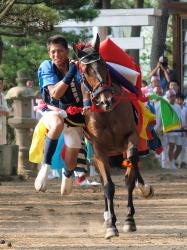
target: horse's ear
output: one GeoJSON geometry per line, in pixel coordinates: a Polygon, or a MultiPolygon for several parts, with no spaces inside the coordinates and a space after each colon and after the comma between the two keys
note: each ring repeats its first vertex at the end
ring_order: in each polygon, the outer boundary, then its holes
{"type": "Polygon", "coordinates": [[[77,48],[75,43],[72,44],[72,45],[74,52],[76,56],[77,58],[78,56],[78,48],[77,48]]]}
{"type": "Polygon", "coordinates": [[[100,40],[100,36],[99,38],[98,32],[93,43],[93,46],[95,50],[99,52],[100,40]]]}
{"type": "Polygon", "coordinates": [[[79,59],[85,55],[85,54],[82,50],[77,48],[76,44],[71,45],[73,46],[73,49],[77,58],[79,59]]]}

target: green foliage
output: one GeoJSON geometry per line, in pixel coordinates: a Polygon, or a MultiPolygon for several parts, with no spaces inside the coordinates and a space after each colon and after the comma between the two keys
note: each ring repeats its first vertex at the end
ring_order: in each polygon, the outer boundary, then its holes
{"type": "Polygon", "coordinates": [[[13,42],[13,39],[5,39],[4,46],[3,60],[2,63],[1,68],[4,73],[5,81],[6,82],[16,84],[16,75],[17,71],[21,69],[25,69],[29,77],[36,80],[36,72],[40,61],[47,57],[46,48],[37,41],[33,39],[26,38],[19,39],[21,38],[14,38],[15,42],[13,42]]]}
{"type": "Polygon", "coordinates": [[[25,38],[11,38],[3,37],[4,47],[3,59],[0,68],[3,71],[5,80],[6,88],[9,88],[10,85],[16,85],[16,79],[17,75],[16,74],[18,70],[23,69],[27,72],[28,77],[34,80],[36,86],[38,86],[37,79],[37,70],[39,65],[43,60],[48,59],[48,56],[46,46],[46,41],[48,37],[54,34],[60,33],[69,41],[70,51],[70,57],[73,58],[74,54],[71,48],[72,44],[83,40],[89,38],[87,34],[88,34],[88,30],[85,29],[79,32],[81,33],[78,35],[74,32],[60,32],[56,31],[49,34],[38,35],[38,36],[31,38],[29,35],[25,38]]]}
{"type": "MultiPolygon", "coordinates": [[[[2,62],[0,66],[5,78],[5,83],[16,85],[16,72],[21,69],[23,69],[27,72],[28,76],[37,82],[37,69],[41,61],[48,58],[46,44],[47,37],[58,33],[62,34],[62,30],[59,30],[53,26],[60,21],[70,18],[73,18],[77,20],[84,20],[84,21],[92,19],[99,13],[94,10],[90,0],[49,0],[44,1],[36,0],[19,0],[19,3],[13,5],[13,6],[3,19],[0,19],[0,34],[3,38],[4,48],[2,62]]],[[[87,35],[88,31],[81,31],[79,35],[75,34],[74,32],[68,33],[64,33],[65,38],[72,43],[76,43],[80,39],[84,39],[87,35]]],[[[5,8],[5,5],[4,8],[0,9],[1,14],[5,8]]],[[[71,55],[73,58],[73,54],[71,51],[71,55]]]]}
{"type": "Polygon", "coordinates": [[[39,32],[51,31],[54,24],[58,23],[60,19],[59,12],[56,10],[49,7],[44,4],[31,5],[21,4],[15,4],[12,8],[11,12],[1,21],[0,32],[0,34],[10,33],[10,35],[14,33],[14,32],[26,34],[39,32]]]}
{"type": "Polygon", "coordinates": [[[98,14],[99,13],[95,11],[97,10],[90,9],[89,8],[86,12],[85,9],[77,9],[75,10],[71,10],[63,11],[61,14],[62,19],[75,19],[77,21],[84,21],[91,20],[97,16],[98,14]]]}
{"type": "Polygon", "coordinates": [[[134,6],[134,1],[132,0],[125,0],[127,1],[121,0],[111,0],[112,9],[113,8],[133,8],[134,6]]]}
{"type": "MultiPolygon", "coordinates": [[[[29,35],[35,33],[39,33],[50,32],[54,30],[54,25],[61,21],[71,18],[84,21],[93,19],[98,15],[97,11],[92,8],[94,7],[90,4],[90,0],[66,0],[62,1],[60,0],[48,1],[50,0],[43,1],[25,0],[23,1],[19,1],[19,3],[13,5],[11,9],[4,17],[0,19],[0,35],[19,36],[29,35]],[[20,4],[20,2],[25,2],[25,4],[20,4]],[[44,3],[38,3],[42,1],[44,3]]],[[[1,9],[0,16],[3,12],[1,9]]]]}
{"type": "MultiPolygon", "coordinates": [[[[121,0],[111,0],[112,8],[134,8],[135,6],[135,1],[133,0],[125,0],[127,1],[121,0]]],[[[144,0],[144,8],[152,8],[157,7],[158,3],[158,1],[156,0],[144,0]]]]}

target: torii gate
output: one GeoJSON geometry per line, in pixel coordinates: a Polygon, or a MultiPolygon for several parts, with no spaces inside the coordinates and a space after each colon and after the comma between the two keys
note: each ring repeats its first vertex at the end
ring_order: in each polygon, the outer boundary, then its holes
{"type": "MultiPolygon", "coordinates": [[[[101,9],[98,17],[91,21],[84,22],[72,20],[67,20],[59,23],[56,27],[61,28],[79,28],[88,27],[92,28],[93,36],[95,33],[99,33],[101,40],[105,39],[107,35],[107,31],[106,27],[113,27],[136,26],[154,26],[156,17],[162,15],[161,10],[152,8],[146,8],[144,9],[101,9]]],[[[125,37],[121,38],[117,37],[110,37],[119,46],[124,49],[140,49],[144,48],[144,37],[125,37]]]]}

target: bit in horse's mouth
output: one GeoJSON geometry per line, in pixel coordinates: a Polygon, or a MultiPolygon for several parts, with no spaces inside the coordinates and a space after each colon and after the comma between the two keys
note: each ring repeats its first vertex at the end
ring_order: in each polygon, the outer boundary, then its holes
{"type": "Polygon", "coordinates": [[[111,106],[113,105],[107,106],[102,105],[105,107],[102,109],[106,111],[104,112],[108,112],[112,111],[113,107],[111,106]]]}

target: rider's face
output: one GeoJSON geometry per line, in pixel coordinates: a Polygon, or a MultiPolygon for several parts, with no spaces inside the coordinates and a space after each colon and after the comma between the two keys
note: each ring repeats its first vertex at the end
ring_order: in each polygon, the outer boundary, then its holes
{"type": "Polygon", "coordinates": [[[65,48],[60,44],[51,44],[48,49],[48,54],[50,58],[58,68],[60,66],[67,62],[68,58],[69,50],[65,48]]]}

